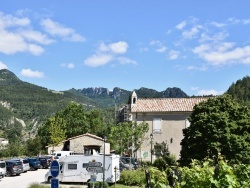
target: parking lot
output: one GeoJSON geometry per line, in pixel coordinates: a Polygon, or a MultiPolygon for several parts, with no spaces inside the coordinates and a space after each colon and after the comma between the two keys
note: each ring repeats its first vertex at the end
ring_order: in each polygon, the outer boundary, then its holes
{"type": "MultiPolygon", "coordinates": [[[[50,184],[45,184],[45,180],[44,177],[46,173],[49,169],[39,169],[35,171],[29,171],[25,173],[22,173],[18,176],[5,177],[2,179],[0,179],[0,187],[3,188],[28,188],[29,186],[30,185],[34,183],[44,184],[50,187],[50,184]]],[[[65,184],[60,183],[60,188],[68,188],[72,187],[77,188],[85,188],[88,186],[81,184],[65,184]]]]}

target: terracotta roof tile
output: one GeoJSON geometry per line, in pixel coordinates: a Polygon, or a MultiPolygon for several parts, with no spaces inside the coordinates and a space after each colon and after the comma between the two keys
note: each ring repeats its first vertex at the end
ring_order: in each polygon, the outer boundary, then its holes
{"type": "Polygon", "coordinates": [[[132,112],[169,112],[173,111],[178,112],[178,111],[183,112],[189,112],[193,111],[193,107],[200,102],[208,100],[208,98],[202,97],[198,98],[161,98],[143,99],[139,99],[137,100],[135,105],[132,106],[131,111],[132,112]]]}

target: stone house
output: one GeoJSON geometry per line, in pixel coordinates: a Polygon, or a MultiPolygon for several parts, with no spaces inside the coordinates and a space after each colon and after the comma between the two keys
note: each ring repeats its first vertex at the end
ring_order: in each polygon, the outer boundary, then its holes
{"type": "Polygon", "coordinates": [[[5,146],[9,144],[9,143],[8,139],[2,138],[0,138],[0,149],[5,147],[5,146]]]}
{"type": "MultiPolygon", "coordinates": [[[[54,146],[54,150],[52,146],[48,146],[47,148],[48,150],[48,154],[54,153],[52,152],[54,151],[73,151],[74,153],[81,154],[86,153],[86,152],[89,148],[93,148],[94,149],[100,153],[104,153],[104,139],[95,135],[87,133],[85,134],[84,134],[69,138],[66,140],[65,140],[60,144],[56,146],[54,146]]],[[[105,154],[110,154],[110,144],[106,142],[105,143],[105,154]]]]}
{"type": "Polygon", "coordinates": [[[151,155],[151,148],[154,149],[155,143],[159,143],[166,142],[170,153],[175,155],[177,160],[178,158],[179,160],[181,147],[180,143],[183,138],[183,134],[182,130],[190,125],[188,118],[192,112],[195,105],[203,101],[205,101],[209,98],[202,97],[192,98],[138,98],[134,91],[131,96],[131,102],[126,107],[122,109],[126,121],[131,121],[139,123],[145,122],[149,124],[149,130],[142,142],[141,148],[135,153],[135,157],[139,158],[146,161],[154,160],[157,157],[152,153],[151,155]]]}

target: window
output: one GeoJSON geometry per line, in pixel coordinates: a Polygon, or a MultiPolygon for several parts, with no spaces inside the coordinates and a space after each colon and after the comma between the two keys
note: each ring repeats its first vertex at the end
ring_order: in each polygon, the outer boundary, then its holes
{"type": "Polygon", "coordinates": [[[5,162],[0,162],[0,168],[5,168],[5,162]]]}
{"type": "Polygon", "coordinates": [[[76,170],[77,168],[77,164],[68,164],[68,169],[72,169],[76,170]]]}
{"type": "Polygon", "coordinates": [[[160,118],[154,118],[153,121],[153,133],[161,133],[161,125],[162,119],[160,118]]]}
{"type": "Polygon", "coordinates": [[[85,168],[87,168],[89,165],[89,163],[83,163],[82,167],[85,168]]]}
{"type": "Polygon", "coordinates": [[[170,143],[173,143],[173,138],[171,138],[170,141],[170,143]]]}

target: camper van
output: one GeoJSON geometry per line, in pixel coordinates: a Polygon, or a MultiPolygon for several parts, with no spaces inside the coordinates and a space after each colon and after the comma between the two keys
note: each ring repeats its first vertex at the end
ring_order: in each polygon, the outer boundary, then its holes
{"type": "Polygon", "coordinates": [[[73,155],[73,151],[56,151],[52,153],[52,156],[56,159],[60,159],[62,157],[66,156],[73,155]]]}
{"type": "MultiPolygon", "coordinates": [[[[118,155],[102,155],[96,154],[98,155],[71,155],[63,157],[59,159],[60,170],[58,178],[60,183],[61,182],[89,182],[93,176],[94,174],[96,182],[97,181],[103,181],[103,169],[104,157],[105,159],[105,181],[108,183],[115,183],[113,182],[120,180],[119,161],[120,156],[118,155]]],[[[52,177],[50,171],[48,171],[45,176],[45,180],[46,182],[50,182],[52,177]]]]}

